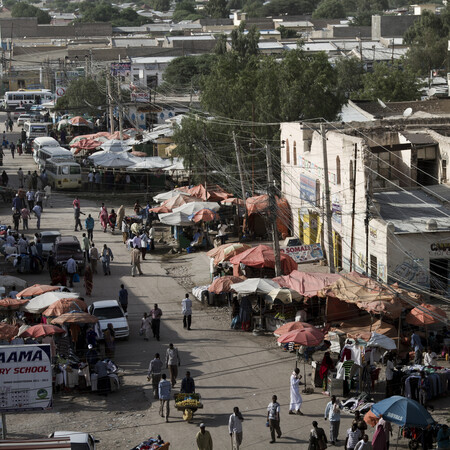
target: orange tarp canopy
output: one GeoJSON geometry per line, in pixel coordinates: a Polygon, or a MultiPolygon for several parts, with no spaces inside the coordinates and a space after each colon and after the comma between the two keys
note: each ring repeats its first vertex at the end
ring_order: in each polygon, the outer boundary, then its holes
{"type": "Polygon", "coordinates": [[[397,339],[397,329],[392,325],[383,322],[379,320],[374,322],[371,327],[371,320],[369,316],[364,317],[358,317],[354,319],[343,322],[337,326],[329,328],[332,331],[337,331],[346,334],[350,338],[355,339],[360,338],[367,342],[370,338],[373,331],[380,334],[385,335],[395,340],[397,339]]]}

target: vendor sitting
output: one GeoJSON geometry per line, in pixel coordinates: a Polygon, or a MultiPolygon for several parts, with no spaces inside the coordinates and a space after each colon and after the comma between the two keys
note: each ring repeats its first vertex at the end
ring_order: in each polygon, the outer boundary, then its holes
{"type": "Polygon", "coordinates": [[[194,234],[193,239],[193,240],[190,245],[193,247],[200,247],[202,244],[204,235],[202,230],[200,229],[202,228],[198,228],[196,233],[194,234]]]}

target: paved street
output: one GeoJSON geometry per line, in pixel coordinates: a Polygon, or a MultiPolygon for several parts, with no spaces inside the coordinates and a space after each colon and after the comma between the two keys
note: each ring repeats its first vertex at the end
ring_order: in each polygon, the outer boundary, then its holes
{"type": "MultiPolygon", "coordinates": [[[[312,421],[318,420],[328,434],[328,424],[321,419],[328,398],[319,393],[304,396],[303,417],[288,415],[289,389],[289,377],[294,366],[293,355],[281,351],[273,345],[273,339],[230,330],[221,311],[202,307],[198,302],[194,305],[193,331],[183,330],[180,302],[186,292],[161,266],[159,257],[149,256],[149,260],[143,262],[144,277],[131,278],[129,254],[119,235],[103,234],[97,221],[93,239],[99,249],[106,242],[114,253],[111,278],[100,274],[95,277],[93,295],[88,301],[118,298],[119,284],[124,283],[130,294],[129,317],[131,335],[129,340],[117,342],[116,361],[125,372],[123,388],[105,399],[92,394],[63,393],[56,396],[53,412],[37,414],[8,415],[8,432],[10,438],[44,435],[58,429],[90,431],[100,440],[99,449],[129,449],[147,437],[159,434],[171,443],[171,449],[193,449],[199,422],[204,422],[211,433],[215,449],[230,449],[230,437],[227,430],[228,418],[235,406],[239,406],[245,418],[243,448],[260,449],[269,447],[269,431],[265,426],[266,408],[273,394],[277,394],[282,407],[281,424],[283,435],[276,445],[285,449],[306,448],[312,421]],[[146,376],[148,365],[155,352],[165,353],[169,341],[178,347],[182,361],[179,380],[187,369],[191,371],[204,404],[204,409],[197,412],[191,425],[183,421],[181,412],[176,411],[171,403],[170,423],[165,423],[158,413],[159,403],[154,402],[146,376]],[[141,313],[149,310],[156,301],[162,309],[161,341],[144,342],[138,334],[141,313]]],[[[72,195],[54,194],[53,208],[45,208],[42,219],[42,230],[60,230],[63,235],[73,235],[72,195]]],[[[203,253],[164,260],[165,265],[183,264],[195,271],[194,278],[208,280],[208,261],[203,253]]],[[[5,152],[4,168],[16,184],[15,174],[20,165],[24,170],[37,168],[29,155],[12,160],[9,152],[5,152]]],[[[96,220],[102,199],[100,196],[95,202],[81,198],[81,211],[87,214],[91,213],[96,220]]],[[[1,223],[11,224],[11,205],[1,204],[1,223]]],[[[38,276],[23,275],[30,283],[49,283],[48,273],[44,272],[38,276]]],[[[351,421],[351,416],[343,415],[341,430],[342,439],[351,421]]],[[[121,205],[107,199],[106,207],[116,209],[121,205]]],[[[125,206],[130,213],[134,195],[125,206]]],[[[84,295],[84,287],[79,283],[75,289],[84,295]]],[[[28,235],[35,233],[33,218],[28,235]]]]}

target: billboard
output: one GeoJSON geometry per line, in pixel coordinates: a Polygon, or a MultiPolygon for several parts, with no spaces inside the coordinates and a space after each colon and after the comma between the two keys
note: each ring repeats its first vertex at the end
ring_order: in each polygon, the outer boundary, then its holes
{"type": "Polygon", "coordinates": [[[115,62],[110,64],[110,72],[112,76],[120,76],[129,77],[131,72],[131,63],[129,62],[115,62]]]}
{"type": "Polygon", "coordinates": [[[304,200],[313,205],[318,206],[316,203],[317,198],[316,191],[316,180],[301,174],[300,177],[300,199],[304,200]]]}
{"type": "Polygon", "coordinates": [[[281,247],[279,252],[289,255],[295,262],[299,263],[303,263],[316,261],[324,258],[320,242],[315,244],[281,247]]]}
{"type": "Polygon", "coordinates": [[[51,356],[50,344],[44,345],[14,345],[0,346],[0,412],[15,412],[35,410],[44,410],[52,408],[52,379],[51,356]]]}

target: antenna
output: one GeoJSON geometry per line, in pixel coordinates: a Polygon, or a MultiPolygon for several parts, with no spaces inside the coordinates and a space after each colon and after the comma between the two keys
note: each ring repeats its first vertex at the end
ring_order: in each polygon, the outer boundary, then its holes
{"type": "Polygon", "coordinates": [[[377,100],[380,105],[383,109],[387,108],[386,104],[380,99],[378,98],[377,100]]]}
{"type": "Polygon", "coordinates": [[[406,117],[410,117],[413,112],[412,108],[408,107],[410,108],[405,109],[403,112],[403,116],[406,117]]]}

